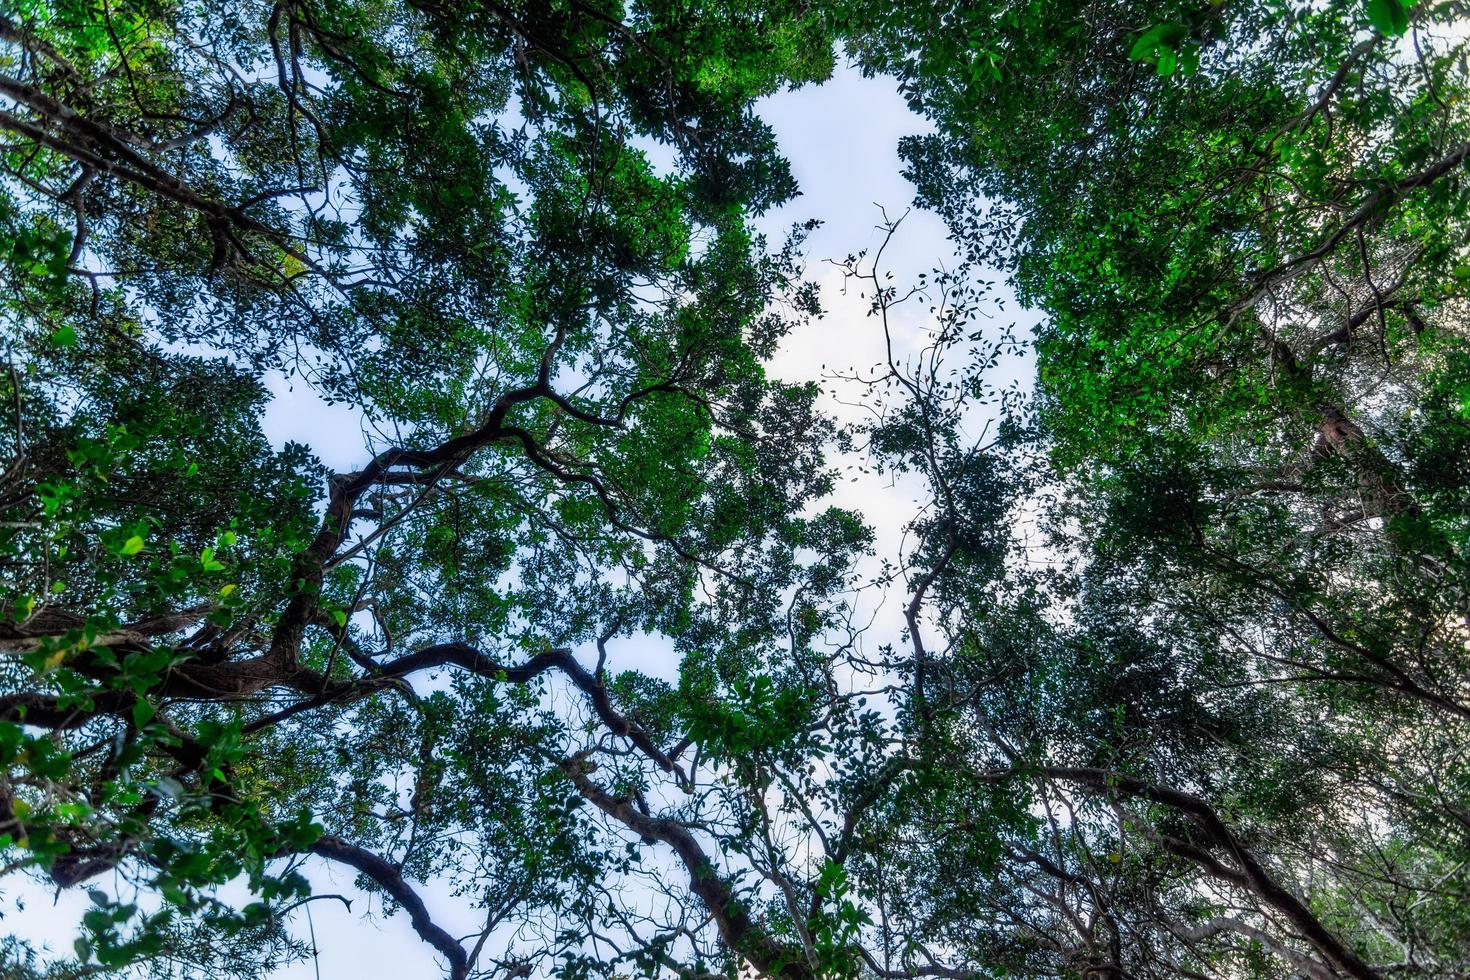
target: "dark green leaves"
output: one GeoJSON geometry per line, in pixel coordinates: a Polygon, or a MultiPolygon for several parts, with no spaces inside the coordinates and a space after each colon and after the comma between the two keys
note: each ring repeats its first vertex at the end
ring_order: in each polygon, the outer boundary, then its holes
{"type": "Polygon", "coordinates": [[[1134,42],[1129,55],[1134,61],[1157,57],[1161,51],[1174,48],[1189,34],[1187,26],[1179,22],[1165,22],[1149,28],[1134,42]]]}
{"type": "Polygon", "coordinates": [[[1165,22],[1149,28],[1133,44],[1129,53],[1130,59],[1155,65],[1158,75],[1167,77],[1180,70],[1184,75],[1192,75],[1199,69],[1200,47],[1196,41],[1189,39],[1189,26],[1179,22],[1165,22]]]}
{"type": "Polygon", "coordinates": [[[1366,10],[1369,21],[1375,30],[1390,37],[1396,37],[1405,33],[1409,26],[1409,11],[1413,4],[1404,0],[1366,0],[1366,10]]]}

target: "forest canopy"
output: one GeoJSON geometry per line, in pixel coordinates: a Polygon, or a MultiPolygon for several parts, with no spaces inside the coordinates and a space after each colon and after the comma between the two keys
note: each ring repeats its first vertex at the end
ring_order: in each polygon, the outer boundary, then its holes
{"type": "Polygon", "coordinates": [[[0,897],[36,887],[87,894],[70,949],[34,942],[36,903],[3,921],[4,977],[264,977],[316,953],[310,907],[366,898],[412,925],[421,977],[498,978],[1347,978],[1470,977],[1470,5],[1461,0],[1223,2],[859,0],[0,0],[0,860],[0,897]],[[758,101],[824,82],[844,63],[893,86],[929,127],[899,147],[918,208],[940,215],[962,262],[907,282],[884,263],[900,221],[837,266],[870,313],[861,325],[827,319],[801,225],[772,237],[760,220],[801,191],[758,101]],[[887,356],[846,379],[861,395],[851,416],[768,368],[794,330],[880,332],[887,356]],[[263,429],[274,376],[361,420],[360,464],[341,471],[263,429]],[[836,501],[843,467],[850,461],[922,490],[898,554],[881,554],[870,515],[836,501]],[[1041,318],[1033,336],[1007,329],[995,276],[1041,318]],[[1035,388],[1008,386],[996,366],[1022,348],[1035,354],[1035,388]],[[629,651],[653,644],[674,660],[665,676],[629,667],[629,651]],[[321,867],[345,870],[351,895],[315,888],[321,867]],[[923,321],[913,350],[896,340],[899,315],[923,321]],[[882,601],[900,611],[890,634],[870,629],[882,601]]]}

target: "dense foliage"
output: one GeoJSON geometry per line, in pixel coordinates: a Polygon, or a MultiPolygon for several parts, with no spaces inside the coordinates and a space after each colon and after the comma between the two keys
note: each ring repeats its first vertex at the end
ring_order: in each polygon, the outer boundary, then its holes
{"type": "Polygon", "coordinates": [[[31,949],[22,921],[0,947],[7,976],[259,976],[309,952],[298,922],[317,866],[339,864],[410,922],[447,977],[1384,977],[1470,974],[1470,194],[1470,82],[1463,3],[1166,4],[1047,0],[988,8],[930,0],[435,3],[431,0],[9,0],[0,7],[0,312],[9,362],[0,376],[0,850],[4,873],[91,891],[72,951],[31,949]],[[836,50],[896,82],[935,131],[903,145],[920,203],[943,214],[967,262],[908,286],[888,276],[881,249],[844,266],[889,341],[887,361],[844,381],[862,394],[863,423],[823,415],[816,387],[773,381],[764,367],[792,327],[821,311],[800,265],[803,229],[768,243],[753,220],[798,190],[754,100],[829,75],[836,50]],[[269,386],[288,383],[360,419],[363,465],[340,474],[264,435],[269,386]],[[877,578],[864,518],[829,504],[839,459],[851,457],[924,488],[927,501],[877,578]],[[993,326],[990,266],[1043,314],[1034,398],[991,380],[1019,340],[993,326]],[[892,319],[928,309],[929,332],[916,352],[895,346],[892,319]],[[875,637],[867,625],[883,594],[903,610],[901,631],[875,637]],[[435,914],[451,894],[480,924],[458,937],[435,914]],[[625,666],[647,649],[669,658],[673,683],[625,666]]]}

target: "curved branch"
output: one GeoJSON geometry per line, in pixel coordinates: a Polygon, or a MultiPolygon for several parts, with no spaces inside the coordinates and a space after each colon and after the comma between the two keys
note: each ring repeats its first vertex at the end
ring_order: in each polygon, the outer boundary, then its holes
{"type": "MultiPolygon", "coordinates": [[[[1170,852],[1195,862],[1213,876],[1247,890],[1279,912],[1336,969],[1357,980],[1381,980],[1381,976],[1328,929],[1301,900],[1269,874],[1256,857],[1230,830],[1211,805],[1201,798],[1181,790],[1102,769],[1073,767],[1042,767],[1034,772],[1050,778],[1082,785],[1095,790],[1118,793],[1170,807],[1188,815],[1214,845],[1228,853],[1239,868],[1230,868],[1196,845],[1170,838],[1163,838],[1163,844],[1170,852]]],[[[1022,774],[1024,770],[1008,769],[1002,775],[1022,774]]]]}
{"type": "Polygon", "coordinates": [[[561,763],[562,769],[582,796],[603,812],[639,835],[663,842],[673,849],[688,873],[691,891],[703,901],[714,919],[722,940],[762,975],[785,980],[818,980],[799,953],[779,942],[752,919],[726,879],[719,875],[709,857],[693,834],[679,822],[643,814],[628,799],[610,795],[588,777],[594,766],[582,758],[574,757],[561,763]]]}
{"type": "Polygon", "coordinates": [[[389,893],[409,914],[413,928],[423,940],[441,952],[449,963],[449,980],[466,980],[469,974],[469,960],[466,951],[450,934],[432,920],[423,901],[404,879],[398,868],[378,855],[333,836],[324,836],[309,847],[311,853],[352,867],[389,893]]]}

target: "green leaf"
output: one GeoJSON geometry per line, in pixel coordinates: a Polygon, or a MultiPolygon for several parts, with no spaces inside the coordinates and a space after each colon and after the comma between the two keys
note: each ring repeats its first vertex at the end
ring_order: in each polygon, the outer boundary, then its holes
{"type": "Polygon", "coordinates": [[[135,726],[142,729],[155,715],[156,708],[149,701],[140,697],[134,704],[132,711],[132,715],[135,726]]]}
{"type": "Polygon", "coordinates": [[[125,556],[129,556],[136,555],[144,549],[145,542],[143,537],[135,534],[127,538],[119,550],[119,554],[125,556]]]}
{"type": "Polygon", "coordinates": [[[1138,38],[1130,50],[1130,60],[1147,61],[1158,58],[1163,50],[1173,51],[1177,44],[1188,35],[1188,28],[1181,22],[1166,22],[1151,27],[1138,38]]]}
{"type": "Polygon", "coordinates": [[[76,345],[77,339],[74,329],[70,324],[64,324],[50,335],[50,339],[53,344],[60,347],[71,347],[76,345]]]}
{"type": "Polygon", "coordinates": [[[1179,55],[1179,69],[1181,74],[1187,77],[1197,73],[1200,63],[1200,50],[1197,44],[1191,43],[1186,45],[1179,55]]]}
{"type": "Polygon", "coordinates": [[[1158,44],[1158,37],[1154,29],[1143,34],[1135,43],[1131,49],[1129,56],[1130,60],[1143,60],[1152,56],[1158,44]]]}
{"type": "Polygon", "coordinates": [[[1391,37],[1402,36],[1409,27],[1408,5],[1399,0],[1367,0],[1366,10],[1369,21],[1374,28],[1381,33],[1391,37]]]}

